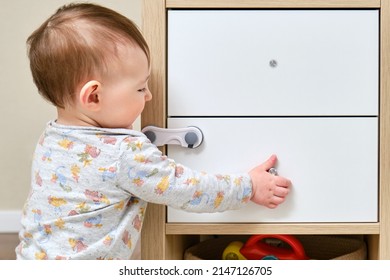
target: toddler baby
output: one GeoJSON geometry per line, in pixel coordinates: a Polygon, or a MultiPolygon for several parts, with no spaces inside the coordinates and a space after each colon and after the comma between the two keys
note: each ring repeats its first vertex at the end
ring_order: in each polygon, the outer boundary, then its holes
{"type": "Polygon", "coordinates": [[[251,200],[256,203],[273,209],[284,201],[291,185],[288,179],[266,172],[277,163],[274,155],[248,173],[238,174],[209,174],[190,169],[165,156],[141,133],[132,129],[132,124],[142,112],[146,102],[153,98],[147,84],[151,73],[149,49],[141,33],[130,20],[114,11],[94,4],[82,3],[65,5],[41,25],[28,39],[28,51],[32,76],[40,94],[57,108],[57,119],[48,123],[37,145],[33,159],[31,189],[23,211],[20,243],[16,249],[17,259],[129,259],[139,238],[146,207],[148,202],[163,204],[188,211],[199,212],[214,212],[242,208],[251,200]],[[209,199],[196,203],[190,203],[204,193],[209,199]]]}

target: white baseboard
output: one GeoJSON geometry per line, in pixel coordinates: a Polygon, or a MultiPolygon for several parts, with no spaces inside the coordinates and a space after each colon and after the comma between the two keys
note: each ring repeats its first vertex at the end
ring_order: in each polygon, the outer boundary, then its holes
{"type": "Polygon", "coordinates": [[[16,210],[5,210],[1,211],[0,209],[0,233],[18,233],[21,228],[21,222],[20,224],[22,211],[16,210]]]}

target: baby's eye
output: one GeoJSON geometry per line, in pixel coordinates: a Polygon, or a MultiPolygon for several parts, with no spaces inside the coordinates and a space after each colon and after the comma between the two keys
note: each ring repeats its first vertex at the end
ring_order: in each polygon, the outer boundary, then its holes
{"type": "Polygon", "coordinates": [[[143,89],[139,89],[138,92],[145,92],[146,90],[146,88],[141,88],[143,89]]]}

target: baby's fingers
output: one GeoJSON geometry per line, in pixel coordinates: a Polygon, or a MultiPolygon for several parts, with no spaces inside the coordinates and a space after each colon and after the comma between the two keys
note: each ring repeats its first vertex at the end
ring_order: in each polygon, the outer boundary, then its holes
{"type": "Polygon", "coordinates": [[[283,203],[285,199],[281,197],[275,196],[273,196],[270,200],[267,205],[264,205],[267,207],[271,209],[275,209],[276,208],[282,203],[283,203]]]}
{"type": "Polygon", "coordinates": [[[276,205],[276,206],[284,202],[285,200],[285,198],[284,197],[274,196],[273,196],[270,201],[270,205],[276,205]]]}
{"type": "Polygon", "coordinates": [[[289,189],[285,187],[276,186],[274,190],[274,196],[281,197],[283,198],[287,196],[289,192],[289,189]]]}
{"type": "Polygon", "coordinates": [[[283,177],[277,176],[275,178],[275,184],[278,186],[287,188],[291,187],[291,181],[288,179],[283,177]]]}

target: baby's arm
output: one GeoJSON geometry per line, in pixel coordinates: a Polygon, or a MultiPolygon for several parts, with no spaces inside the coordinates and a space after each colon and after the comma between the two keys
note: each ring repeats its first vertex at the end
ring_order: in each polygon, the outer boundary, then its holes
{"type": "Polygon", "coordinates": [[[270,208],[274,208],[283,201],[288,192],[288,188],[291,184],[289,180],[266,172],[276,164],[276,156],[272,156],[265,162],[247,173],[237,174],[208,174],[196,171],[181,165],[163,155],[153,144],[141,138],[131,138],[123,142],[122,147],[123,153],[121,157],[119,186],[134,195],[148,202],[163,204],[193,212],[218,212],[228,210],[238,209],[247,203],[250,199],[256,203],[270,208]],[[138,145],[128,145],[129,141],[138,145]]]}
{"type": "Polygon", "coordinates": [[[154,145],[142,138],[135,138],[135,137],[123,142],[121,160],[118,177],[118,186],[127,192],[145,201],[153,203],[162,204],[192,212],[219,212],[228,210],[239,209],[248,203],[252,195],[252,186],[251,179],[248,173],[230,174],[211,174],[197,171],[177,163],[173,160],[163,155],[154,145]],[[138,145],[128,145],[129,141],[138,145]]]}
{"type": "Polygon", "coordinates": [[[252,195],[251,200],[256,203],[265,206],[269,208],[276,208],[280,204],[284,202],[285,198],[288,194],[292,183],[288,179],[275,175],[269,173],[268,170],[274,166],[277,160],[277,156],[272,155],[269,159],[260,165],[254,168],[249,172],[252,182],[252,195]]]}

